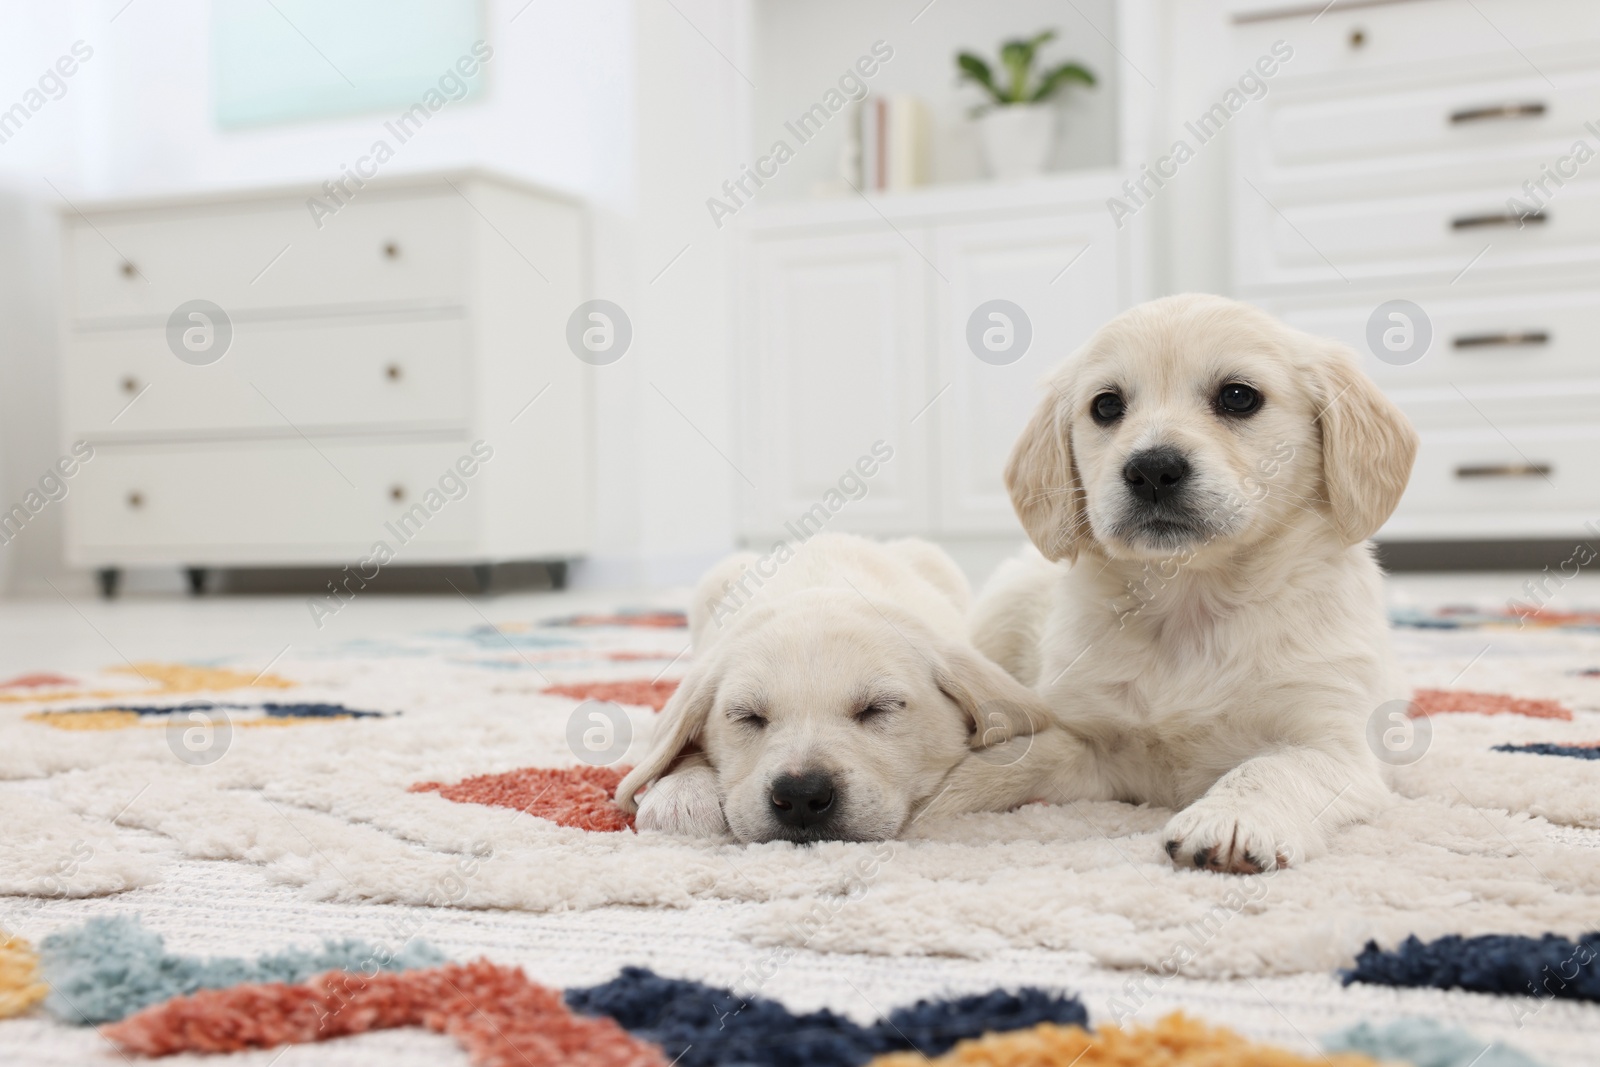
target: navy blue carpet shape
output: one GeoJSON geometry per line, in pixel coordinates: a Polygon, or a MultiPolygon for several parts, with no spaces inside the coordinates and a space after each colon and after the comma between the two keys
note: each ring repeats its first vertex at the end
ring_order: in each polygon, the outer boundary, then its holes
{"type": "Polygon", "coordinates": [[[980,1036],[984,1033],[1019,1030],[1047,1022],[1065,1026],[1076,1025],[1087,1027],[1088,1015],[1081,1003],[1075,999],[1035,988],[1024,988],[1014,993],[1000,990],[943,1001],[926,1000],[892,1011],[885,1021],[874,1024],[886,1037],[900,1039],[897,1049],[920,1052],[929,1057],[944,1053],[960,1041],[980,1036]]]}
{"type": "Polygon", "coordinates": [[[1600,746],[1574,746],[1549,743],[1531,743],[1527,744],[1503,744],[1494,746],[1495,751],[1528,753],[1546,755],[1564,756],[1591,760],[1600,759],[1600,746]]]}
{"type": "Polygon", "coordinates": [[[258,705],[204,701],[190,701],[182,704],[153,706],[126,704],[108,704],[103,706],[52,710],[47,714],[64,715],[102,711],[126,711],[142,716],[163,716],[197,711],[220,710],[252,710],[258,706],[270,718],[351,718],[355,719],[387,717],[381,712],[352,709],[337,703],[263,703],[258,705]]]}
{"type": "Polygon", "coordinates": [[[1355,982],[1405,987],[1457,988],[1478,992],[1511,994],[1545,999],[1556,998],[1600,1001],[1600,931],[1574,941],[1551,934],[1539,938],[1505,935],[1490,935],[1468,938],[1450,935],[1425,944],[1412,936],[1391,952],[1382,950],[1370,941],[1357,958],[1355,967],[1342,973],[1345,985],[1355,982]]]}
{"type": "Polygon", "coordinates": [[[778,1002],[757,997],[743,999],[730,991],[693,982],[663,978],[644,968],[628,967],[608,983],[566,992],[567,1004],[580,1013],[610,1016],[631,1033],[660,1045],[668,1058],[685,1067],[725,1067],[736,1064],[764,1067],[858,1067],[879,1053],[916,1050],[931,1056],[944,1052],[960,1041],[990,1031],[1012,1030],[1048,1021],[1065,1025],[1086,1023],[1087,1013],[1078,1000],[1031,988],[1014,993],[999,991],[947,1001],[923,1001],[892,1013],[887,1019],[866,1027],[828,1010],[795,1015],[778,1002]]]}

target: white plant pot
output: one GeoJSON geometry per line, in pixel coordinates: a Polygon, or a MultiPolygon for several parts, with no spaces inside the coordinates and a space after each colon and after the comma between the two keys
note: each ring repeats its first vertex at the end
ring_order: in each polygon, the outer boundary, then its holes
{"type": "Polygon", "coordinates": [[[1056,114],[1054,106],[1046,103],[993,107],[978,117],[979,133],[990,176],[1003,180],[1033,177],[1042,173],[1054,147],[1056,114]]]}

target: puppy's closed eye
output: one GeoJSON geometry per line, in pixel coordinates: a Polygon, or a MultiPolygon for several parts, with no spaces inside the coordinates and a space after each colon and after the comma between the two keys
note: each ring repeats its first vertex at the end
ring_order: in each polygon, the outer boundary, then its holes
{"type": "Polygon", "coordinates": [[[757,730],[764,728],[768,723],[767,717],[761,709],[751,706],[738,705],[728,709],[727,718],[734,724],[757,730]]]}
{"type": "Polygon", "coordinates": [[[903,710],[906,706],[905,701],[897,698],[878,698],[865,703],[853,713],[854,720],[859,724],[865,724],[885,720],[895,712],[903,710]]]}

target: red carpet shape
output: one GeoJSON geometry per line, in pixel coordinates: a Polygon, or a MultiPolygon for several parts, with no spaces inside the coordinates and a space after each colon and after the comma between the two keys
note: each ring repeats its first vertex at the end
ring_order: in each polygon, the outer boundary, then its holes
{"type": "Polygon", "coordinates": [[[61,686],[78,684],[75,679],[52,673],[32,673],[19,676],[4,682],[0,682],[0,688],[8,689],[13,688],[32,688],[61,686]]]}
{"type": "Polygon", "coordinates": [[[185,1052],[215,1053],[311,1042],[379,1029],[420,1026],[454,1037],[469,1054],[475,1067],[665,1067],[666,1061],[659,1048],[630,1036],[613,1019],[575,1015],[566,1007],[561,992],[532,983],[519,969],[478,962],[370,976],[331,970],[302,985],[250,984],[174,998],[100,1030],[124,1051],[157,1057],[185,1052]]]}
{"type": "Polygon", "coordinates": [[[581,767],[567,768],[526,768],[504,773],[476,776],[451,785],[435,782],[418,783],[410,787],[411,792],[434,791],[451,801],[517,809],[562,825],[595,832],[617,832],[633,829],[633,818],[615,805],[612,800],[615,789],[631,767],[581,767]]]}
{"type": "Polygon", "coordinates": [[[1417,689],[1413,696],[1412,717],[1425,716],[1442,713],[1515,714],[1536,718],[1571,720],[1573,716],[1571,711],[1556,701],[1543,699],[1519,698],[1503,694],[1437,689],[1417,689]]]}
{"type": "Polygon", "coordinates": [[[598,700],[631,705],[649,707],[658,712],[663,708],[678,686],[678,680],[639,680],[566,684],[552,686],[543,690],[547,694],[568,697],[579,700],[598,700]]]}

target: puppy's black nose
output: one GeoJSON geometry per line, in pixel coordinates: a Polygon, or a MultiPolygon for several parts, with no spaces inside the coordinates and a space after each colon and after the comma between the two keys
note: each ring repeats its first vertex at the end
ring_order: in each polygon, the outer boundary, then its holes
{"type": "Polygon", "coordinates": [[[800,829],[814,827],[829,820],[835,812],[835,786],[831,775],[820,771],[810,771],[799,775],[780,775],[773,781],[770,799],[774,816],[783,825],[800,829]]]}
{"type": "Polygon", "coordinates": [[[1131,456],[1124,468],[1123,475],[1131,493],[1142,500],[1153,504],[1162,502],[1174,496],[1190,472],[1190,464],[1178,450],[1168,447],[1140,451],[1131,456]]]}

